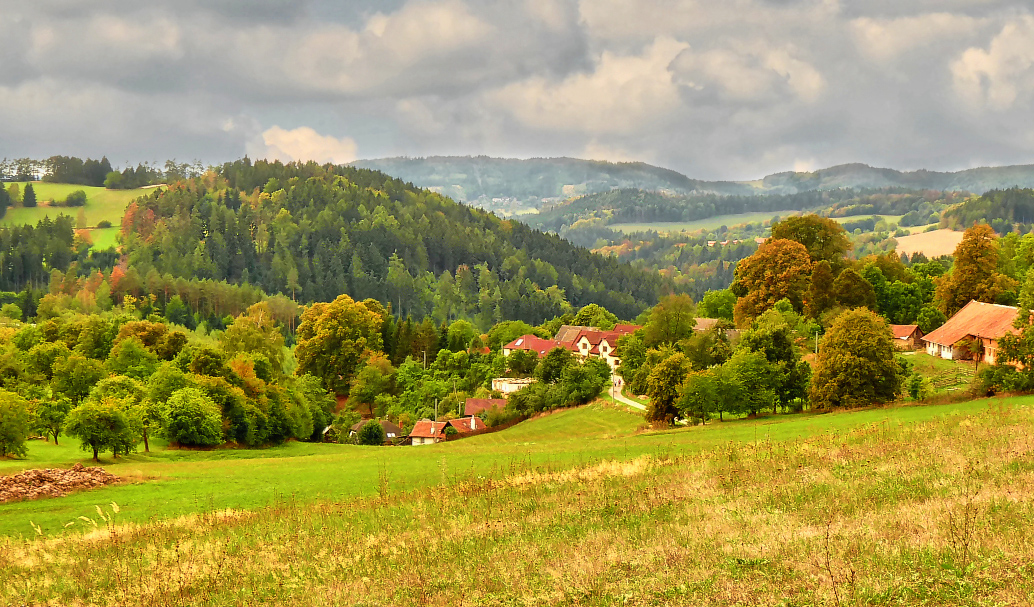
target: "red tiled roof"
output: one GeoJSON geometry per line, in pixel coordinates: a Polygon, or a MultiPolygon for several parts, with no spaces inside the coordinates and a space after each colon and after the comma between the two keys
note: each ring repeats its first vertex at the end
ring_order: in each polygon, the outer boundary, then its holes
{"type": "Polygon", "coordinates": [[[504,409],[507,401],[503,399],[501,399],[467,398],[465,402],[464,413],[467,416],[476,415],[481,412],[495,408],[504,409]]]}
{"type": "Polygon", "coordinates": [[[446,423],[456,429],[461,434],[483,429],[487,427],[485,423],[478,417],[464,417],[451,420],[446,423]]]}
{"type": "Polygon", "coordinates": [[[408,436],[418,438],[444,438],[444,430],[448,422],[434,421],[425,419],[417,421],[412,430],[408,436]]]}
{"type": "Polygon", "coordinates": [[[1012,326],[1019,309],[1015,307],[971,301],[939,328],[923,337],[925,341],[945,346],[952,346],[961,339],[970,336],[992,339],[997,339],[1008,333],[1015,333],[1016,329],[1012,326]]]}
{"type": "Polygon", "coordinates": [[[545,356],[551,350],[557,347],[567,347],[556,340],[551,340],[543,339],[533,335],[524,335],[503,346],[503,350],[523,350],[536,352],[539,357],[545,356]]]}
{"type": "MultiPolygon", "coordinates": [[[[918,325],[896,325],[892,324],[890,326],[895,339],[909,339],[918,329],[918,325]]],[[[921,330],[918,334],[922,335],[921,330]]]]}
{"type": "Polygon", "coordinates": [[[638,325],[630,324],[616,324],[613,330],[623,335],[632,333],[642,327],[638,325]]]}

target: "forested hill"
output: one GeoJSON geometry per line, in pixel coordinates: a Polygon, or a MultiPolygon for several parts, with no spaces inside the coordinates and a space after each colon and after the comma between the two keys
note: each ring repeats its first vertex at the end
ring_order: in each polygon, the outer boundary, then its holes
{"type": "Polygon", "coordinates": [[[944,214],[946,225],[954,229],[965,229],[977,223],[987,223],[998,233],[1005,234],[1013,231],[1017,224],[1023,227],[1022,234],[1030,231],[1030,226],[1034,225],[1034,189],[1011,188],[1006,190],[992,190],[979,197],[971,198],[947,210],[944,214]]]}
{"type": "Polygon", "coordinates": [[[204,178],[181,181],[130,204],[122,222],[126,263],[143,277],[149,274],[213,279],[259,286],[268,293],[283,293],[301,302],[326,301],[346,292],[356,299],[374,298],[393,306],[394,312],[415,317],[470,318],[484,328],[504,318],[538,323],[592,302],[601,304],[622,318],[632,318],[675,286],[660,276],[574,246],[559,238],[457,203],[439,194],[419,189],[375,171],[358,168],[242,161],[226,164],[204,178]]]}
{"type": "Polygon", "coordinates": [[[354,166],[378,170],[422,187],[430,188],[460,201],[485,203],[497,198],[539,202],[550,199],[564,199],[584,194],[627,188],[681,193],[710,192],[725,194],[750,194],[754,189],[746,184],[692,179],[678,172],[639,162],[616,163],[568,158],[507,159],[482,156],[470,157],[437,157],[422,158],[387,158],[356,161],[354,166]]]}

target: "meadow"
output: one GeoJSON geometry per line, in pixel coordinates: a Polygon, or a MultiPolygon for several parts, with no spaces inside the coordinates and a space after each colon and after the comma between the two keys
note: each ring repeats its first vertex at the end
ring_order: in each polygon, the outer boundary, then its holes
{"type": "Polygon", "coordinates": [[[952,255],[955,249],[962,240],[963,232],[946,229],[940,229],[931,232],[913,233],[908,236],[897,238],[897,252],[911,255],[916,252],[921,252],[930,258],[945,255],[952,255]]]}
{"type": "MultiPolygon", "coordinates": [[[[0,222],[0,225],[11,225],[34,224],[48,216],[52,219],[63,214],[76,218],[81,208],[86,216],[87,226],[94,227],[101,221],[106,220],[111,222],[113,226],[119,226],[126,207],[134,199],[151,190],[109,190],[105,188],[68,184],[59,184],[40,182],[32,183],[37,196],[38,206],[31,208],[10,208],[0,222]],[[84,207],[65,207],[49,206],[46,202],[51,200],[62,201],[71,193],[81,189],[87,194],[87,201],[84,207]]],[[[26,183],[19,183],[19,187],[24,191],[26,183]]]]}
{"type": "MultiPolygon", "coordinates": [[[[1034,481],[1034,398],[1008,398],[930,407],[904,407],[822,415],[798,415],[657,432],[637,432],[638,417],[600,404],[561,412],[498,433],[440,445],[415,448],[365,448],[324,445],[292,445],[255,456],[174,453],[163,464],[193,471],[71,497],[35,502],[44,505],[87,497],[75,533],[0,540],[0,603],[224,605],[235,604],[624,605],[1021,605],[1034,600],[1034,508],[1030,499],[1034,481]],[[149,488],[151,502],[164,499],[169,483],[193,474],[196,502],[186,515],[141,522],[119,492],[134,486],[149,488]],[[245,476],[259,476],[269,483],[265,507],[223,506],[206,499],[220,486],[245,476]],[[352,490],[313,496],[294,492],[302,485],[323,485],[353,475],[352,490]],[[413,467],[421,472],[398,482],[413,467]]],[[[3,521],[28,514],[10,504],[0,507],[3,521]]],[[[114,465],[116,474],[143,463],[114,465]]]]}

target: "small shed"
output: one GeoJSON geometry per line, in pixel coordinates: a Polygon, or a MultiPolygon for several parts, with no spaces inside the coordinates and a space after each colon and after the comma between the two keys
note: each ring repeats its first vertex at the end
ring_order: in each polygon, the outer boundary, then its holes
{"type": "Polygon", "coordinates": [[[895,347],[904,350],[914,350],[922,346],[922,342],[924,334],[918,325],[890,325],[894,338],[895,347]]]}

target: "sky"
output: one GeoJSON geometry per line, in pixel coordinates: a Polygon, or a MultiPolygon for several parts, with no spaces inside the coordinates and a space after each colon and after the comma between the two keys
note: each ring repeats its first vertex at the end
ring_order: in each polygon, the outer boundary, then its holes
{"type": "Polygon", "coordinates": [[[1034,2],[1015,0],[461,0],[90,0],[0,0],[0,157],[107,156],[116,165],[170,159],[216,163],[244,156],[342,163],[361,158],[479,154],[508,157],[566,156],[617,161],[645,161],[703,179],[754,179],[778,171],[814,169],[853,161],[900,169],[956,170],[978,166],[1034,163],[1034,2]]]}

